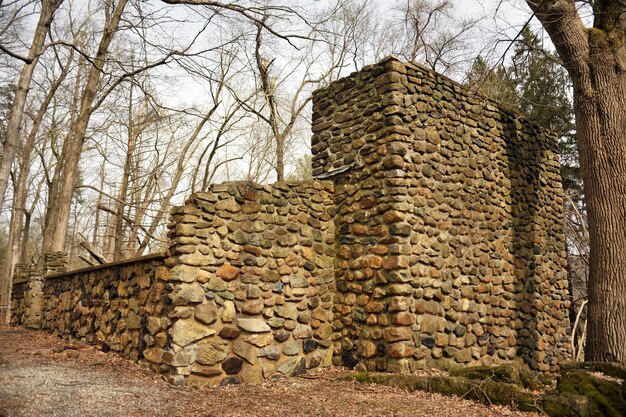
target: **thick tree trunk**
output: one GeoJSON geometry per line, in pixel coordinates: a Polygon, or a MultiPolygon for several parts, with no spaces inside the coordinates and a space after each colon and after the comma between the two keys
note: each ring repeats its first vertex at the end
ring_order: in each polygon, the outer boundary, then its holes
{"type": "Polygon", "coordinates": [[[120,0],[108,17],[95,59],[89,71],[85,87],[81,98],[79,114],[76,120],[72,125],[66,139],[67,150],[66,157],[60,170],[59,182],[54,188],[46,216],[43,251],[48,252],[64,251],[72,198],[78,176],[78,167],[88,125],[93,110],[92,106],[99,86],[105,60],[108,54],[108,49],[118,27],[121,16],[128,0],[120,0]]]}
{"type": "Polygon", "coordinates": [[[588,333],[586,344],[585,359],[589,361],[614,361],[626,363],[626,26],[624,22],[626,3],[607,0],[593,1],[593,28],[585,27],[573,0],[526,0],[529,6],[548,33],[572,80],[577,133],[576,137],[583,179],[590,237],[590,273],[588,283],[588,333]]]}
{"type": "MultiPolygon", "coordinates": [[[[20,169],[17,181],[14,185],[14,204],[11,218],[7,251],[2,266],[0,278],[2,283],[0,286],[0,318],[1,322],[7,324],[10,320],[10,299],[14,266],[19,259],[19,250],[21,241],[22,223],[25,214],[26,194],[26,182],[30,165],[30,158],[32,151],[36,134],[35,127],[24,144],[22,151],[22,160],[20,163],[20,169]]],[[[36,128],[38,128],[39,123],[36,123],[36,128]]]]}
{"type": "Polygon", "coordinates": [[[30,166],[30,161],[36,137],[49,105],[55,93],[68,74],[73,57],[73,50],[69,55],[66,65],[60,75],[51,85],[39,108],[30,132],[22,147],[21,153],[22,157],[19,166],[19,172],[16,184],[14,184],[14,203],[10,226],[8,247],[0,274],[0,320],[8,323],[10,319],[10,295],[12,287],[13,270],[16,263],[23,260],[28,242],[28,235],[30,224],[30,213],[25,210],[27,195],[27,182],[30,166]],[[22,232],[22,222],[24,218],[26,231],[22,232]]]}
{"type": "Polygon", "coordinates": [[[19,141],[19,137],[21,124],[27,97],[34,70],[37,65],[40,54],[43,52],[45,42],[55,12],[61,4],[63,0],[49,0],[47,1],[42,1],[42,9],[28,55],[29,63],[25,63],[20,74],[7,126],[5,140],[3,146],[3,153],[0,162],[0,210],[3,208],[5,194],[8,184],[10,171],[19,141]]]}
{"type": "Polygon", "coordinates": [[[588,282],[588,333],[585,356],[587,361],[614,361],[626,363],[626,73],[617,69],[616,57],[611,52],[599,51],[592,55],[590,69],[592,89],[586,93],[582,89],[575,94],[575,109],[577,121],[577,139],[583,176],[590,235],[590,274],[588,282]]]}

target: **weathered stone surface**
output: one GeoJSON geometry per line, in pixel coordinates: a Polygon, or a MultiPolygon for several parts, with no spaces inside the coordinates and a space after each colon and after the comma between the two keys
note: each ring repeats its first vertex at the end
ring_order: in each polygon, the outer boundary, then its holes
{"type": "Polygon", "coordinates": [[[422,315],[420,327],[422,333],[433,334],[437,331],[443,331],[445,324],[445,319],[442,317],[433,316],[428,314],[422,315]]]}
{"type": "Polygon", "coordinates": [[[273,309],[277,315],[285,319],[296,320],[299,313],[297,307],[294,303],[287,303],[281,306],[277,306],[273,309]]]}
{"type": "Polygon", "coordinates": [[[243,303],[241,308],[242,312],[247,314],[254,315],[258,314],[262,312],[264,308],[264,305],[262,300],[254,299],[252,300],[247,300],[243,303]]]}
{"type": "Polygon", "coordinates": [[[194,313],[194,317],[199,321],[203,323],[208,325],[214,322],[217,318],[217,308],[213,302],[209,302],[196,306],[194,313]]]}
{"type": "Polygon", "coordinates": [[[236,385],[241,383],[241,379],[239,377],[233,376],[229,376],[221,380],[219,385],[222,387],[229,385],[236,385]]]}
{"type": "Polygon", "coordinates": [[[332,335],[332,331],[333,331],[331,323],[325,323],[315,330],[314,333],[315,338],[319,340],[329,340],[332,335]]]}
{"type": "Polygon", "coordinates": [[[293,355],[297,355],[301,350],[302,346],[301,341],[292,340],[288,340],[283,346],[283,353],[290,356],[293,355]]]}
{"type": "Polygon", "coordinates": [[[141,318],[141,317],[132,311],[130,311],[126,319],[126,326],[129,330],[133,330],[138,329],[142,327],[141,318]]]}
{"type": "Polygon", "coordinates": [[[259,356],[264,357],[271,360],[277,360],[280,358],[281,352],[281,348],[278,346],[266,346],[260,350],[259,356]]]}
{"type": "Polygon", "coordinates": [[[164,352],[163,349],[157,348],[151,348],[144,350],[143,355],[145,359],[151,362],[159,364],[162,362],[164,352]]]}
{"type": "Polygon", "coordinates": [[[253,365],[255,364],[259,355],[259,349],[244,341],[238,339],[233,342],[233,352],[243,358],[249,363],[253,365]]]}
{"type": "Polygon", "coordinates": [[[268,326],[264,320],[255,318],[239,318],[237,321],[237,325],[242,329],[249,332],[254,333],[259,333],[270,332],[271,328],[268,326]]]}
{"type": "Polygon", "coordinates": [[[234,303],[228,300],[223,303],[222,320],[224,322],[229,323],[234,321],[236,317],[236,311],[234,303]]]}
{"type": "Polygon", "coordinates": [[[278,330],[274,332],[274,339],[279,343],[280,343],[284,342],[290,338],[290,332],[283,330],[278,330]]]}
{"type": "Polygon", "coordinates": [[[170,330],[170,335],[173,342],[180,346],[185,346],[192,342],[196,341],[209,336],[216,334],[216,330],[210,328],[192,319],[183,319],[176,321],[170,330]]]}
{"type": "Polygon", "coordinates": [[[388,327],[383,332],[385,340],[392,342],[406,340],[412,340],[413,333],[410,327],[388,327]]]}
{"type": "Polygon", "coordinates": [[[213,276],[209,278],[207,285],[207,289],[212,291],[219,292],[226,291],[227,287],[225,281],[220,278],[216,276],[213,276]]]}
{"type": "Polygon", "coordinates": [[[196,355],[196,346],[191,346],[186,348],[175,350],[174,352],[173,350],[165,351],[162,357],[162,363],[180,368],[190,366],[194,362],[196,355]]]}
{"type": "Polygon", "coordinates": [[[243,360],[239,358],[235,357],[231,357],[222,362],[222,368],[227,375],[232,375],[236,374],[240,372],[243,364],[243,360]]]}
{"type": "Polygon", "coordinates": [[[240,272],[240,270],[236,268],[229,264],[224,264],[217,270],[216,275],[217,277],[221,278],[225,281],[231,281],[239,276],[240,272]]]}
{"type": "Polygon", "coordinates": [[[310,326],[309,325],[305,325],[298,323],[292,333],[293,337],[296,339],[302,339],[309,338],[313,336],[313,332],[310,326]]]}
{"type": "Polygon", "coordinates": [[[192,303],[198,303],[204,300],[204,296],[205,292],[201,285],[197,283],[184,283],[177,286],[175,290],[172,302],[175,305],[186,305],[192,303]]]}
{"type": "Polygon", "coordinates": [[[289,279],[290,281],[290,286],[293,288],[305,288],[309,286],[308,281],[304,276],[296,275],[291,275],[289,279]]]}
{"type": "Polygon", "coordinates": [[[291,358],[281,363],[278,368],[278,372],[285,375],[290,373],[294,370],[298,363],[298,362],[297,358],[291,358]]]}
{"type": "Polygon", "coordinates": [[[197,268],[187,265],[177,265],[170,269],[167,280],[172,281],[193,282],[196,280],[197,272],[197,268]]]}
{"type": "Polygon", "coordinates": [[[214,365],[222,362],[227,356],[230,350],[229,346],[226,344],[208,340],[204,340],[199,342],[197,346],[196,359],[195,357],[196,362],[206,365],[214,365]]]}
{"type": "Polygon", "coordinates": [[[274,339],[272,334],[261,333],[257,334],[248,335],[244,337],[244,341],[253,345],[257,347],[264,347],[273,343],[274,339]]]}
{"type": "Polygon", "coordinates": [[[231,326],[225,326],[219,331],[219,336],[224,339],[235,339],[239,336],[241,332],[238,328],[231,326]]]}
{"type": "Polygon", "coordinates": [[[393,358],[398,358],[411,357],[415,352],[415,347],[411,344],[404,342],[399,342],[397,343],[392,343],[389,347],[389,355],[393,358]]]}
{"type": "Polygon", "coordinates": [[[263,381],[263,371],[260,366],[256,366],[244,365],[243,369],[241,372],[241,378],[243,382],[248,383],[257,383],[263,381]]]}

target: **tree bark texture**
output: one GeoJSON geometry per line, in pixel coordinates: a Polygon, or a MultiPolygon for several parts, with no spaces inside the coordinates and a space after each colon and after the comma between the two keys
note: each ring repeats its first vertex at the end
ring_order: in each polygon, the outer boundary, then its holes
{"type": "Polygon", "coordinates": [[[78,116],[72,125],[66,139],[67,152],[64,152],[66,157],[63,161],[57,186],[52,186],[50,203],[46,217],[44,235],[43,252],[64,252],[72,197],[78,177],[78,167],[88,125],[93,110],[92,106],[97,93],[106,57],[112,40],[118,28],[121,16],[128,0],[120,0],[108,17],[98,49],[88,74],[86,84],[82,94],[78,116]]]}
{"type": "Polygon", "coordinates": [[[39,56],[43,53],[45,41],[49,31],[54,14],[64,0],[44,0],[42,3],[42,8],[29,51],[28,56],[29,63],[25,63],[20,74],[7,126],[5,140],[3,146],[3,153],[0,162],[0,210],[2,209],[7,188],[12,164],[15,157],[16,151],[19,141],[20,130],[27,96],[29,91],[33,73],[38,62],[39,56]]]}
{"type": "Polygon", "coordinates": [[[590,267],[588,285],[588,335],[586,343],[585,359],[589,361],[613,361],[626,363],[626,45],[626,7],[624,3],[599,0],[594,3],[594,24],[592,28],[585,28],[578,14],[573,0],[538,1],[527,1],[550,36],[572,80],[574,91],[574,107],[576,119],[576,137],[583,179],[590,238],[590,267]]]}
{"type": "Polygon", "coordinates": [[[31,155],[33,151],[36,137],[46,112],[55,93],[67,75],[73,58],[73,50],[69,55],[68,61],[60,75],[52,84],[43,100],[33,121],[33,125],[22,147],[21,158],[17,180],[14,186],[13,207],[9,231],[7,250],[0,272],[0,320],[7,324],[10,320],[10,301],[14,268],[16,263],[23,260],[28,240],[28,233],[24,233],[24,242],[21,238],[23,221],[26,220],[26,230],[30,225],[30,215],[26,210],[27,188],[27,182],[29,174],[31,155]]]}

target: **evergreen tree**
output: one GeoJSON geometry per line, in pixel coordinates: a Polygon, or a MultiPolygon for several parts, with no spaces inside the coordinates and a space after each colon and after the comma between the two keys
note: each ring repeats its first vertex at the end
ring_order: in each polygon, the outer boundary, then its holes
{"type": "Polygon", "coordinates": [[[572,195],[581,197],[582,189],[582,183],[574,135],[575,130],[573,108],[570,92],[570,81],[567,72],[560,66],[558,57],[552,52],[545,49],[538,36],[527,27],[522,32],[521,39],[517,42],[512,67],[519,97],[519,108],[522,113],[536,124],[551,130],[557,134],[559,138],[563,185],[564,189],[572,195]]]}
{"type": "Polygon", "coordinates": [[[575,130],[572,101],[570,96],[569,77],[566,71],[560,66],[558,58],[554,53],[544,48],[539,37],[527,27],[523,31],[515,46],[515,53],[510,66],[499,65],[494,68],[482,57],[477,57],[466,77],[469,86],[479,92],[499,102],[505,108],[517,111],[535,123],[558,134],[562,171],[563,187],[571,195],[581,198],[582,190],[582,183],[574,137],[575,130]]]}
{"type": "Polygon", "coordinates": [[[519,96],[517,92],[517,81],[511,76],[509,72],[504,66],[500,65],[494,68],[489,62],[479,55],[474,61],[470,70],[466,75],[468,85],[477,92],[496,101],[509,110],[520,111],[519,106],[519,96]]]}

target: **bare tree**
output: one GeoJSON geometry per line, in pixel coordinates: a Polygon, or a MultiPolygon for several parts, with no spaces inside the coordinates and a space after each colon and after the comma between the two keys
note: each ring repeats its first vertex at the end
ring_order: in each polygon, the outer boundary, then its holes
{"type": "MultiPolygon", "coordinates": [[[[2,318],[8,323],[9,318],[8,313],[10,292],[12,284],[13,269],[17,260],[24,257],[19,254],[25,253],[27,242],[21,242],[22,222],[26,221],[29,227],[30,215],[26,209],[27,189],[27,182],[31,165],[31,157],[36,139],[45,115],[52,100],[58,89],[67,76],[70,70],[70,64],[73,60],[73,51],[70,51],[65,64],[58,75],[53,79],[47,87],[47,92],[32,119],[32,126],[22,146],[18,174],[14,184],[13,206],[9,232],[8,246],[0,274],[0,310],[5,313],[2,318]]],[[[28,240],[28,233],[24,233],[24,239],[28,240]]]]}
{"type": "Polygon", "coordinates": [[[585,360],[626,362],[626,261],[626,114],[625,110],[626,102],[626,4],[621,1],[600,0],[592,2],[586,10],[592,12],[592,27],[586,27],[574,0],[561,0],[539,1],[527,0],[528,5],[546,30],[572,80],[576,123],[576,139],[579,153],[589,225],[590,257],[588,291],[588,334],[585,352],[585,360]]]}
{"type": "Polygon", "coordinates": [[[42,0],[39,19],[27,57],[22,59],[25,62],[20,74],[15,93],[3,145],[3,153],[0,162],[0,209],[2,209],[9,179],[9,175],[19,141],[20,130],[22,118],[31,81],[40,56],[44,50],[46,38],[49,32],[51,23],[55,13],[64,0],[42,0]]]}
{"type": "Polygon", "coordinates": [[[401,0],[396,3],[394,10],[399,19],[392,21],[387,30],[396,34],[396,37],[390,36],[395,48],[394,53],[407,60],[422,62],[437,71],[445,73],[456,67],[459,63],[466,62],[471,57],[467,54],[470,50],[468,40],[480,19],[460,18],[455,12],[455,4],[450,0],[401,0]]]}
{"type": "Polygon", "coordinates": [[[60,251],[64,249],[70,211],[70,205],[78,174],[78,166],[90,117],[94,110],[94,103],[111,42],[117,30],[123,12],[128,0],[120,0],[115,4],[110,0],[105,6],[105,22],[101,39],[95,56],[92,61],[81,97],[78,116],[71,127],[66,140],[67,144],[64,148],[64,158],[61,166],[56,170],[60,173],[50,189],[50,204],[48,208],[44,234],[43,252],[54,251],[60,251]]]}

